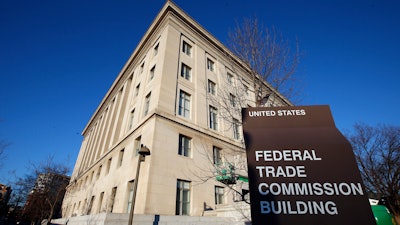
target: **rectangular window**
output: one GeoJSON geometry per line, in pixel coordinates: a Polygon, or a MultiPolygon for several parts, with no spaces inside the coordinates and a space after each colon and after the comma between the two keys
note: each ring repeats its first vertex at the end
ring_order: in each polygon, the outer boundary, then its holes
{"type": "Polygon", "coordinates": [[[93,182],[95,178],[94,173],[96,171],[93,170],[91,174],[91,182],[93,182]]]}
{"type": "Polygon", "coordinates": [[[100,213],[102,208],[102,203],[104,196],[104,192],[101,192],[100,195],[98,205],[97,213],[100,213]]]}
{"type": "Polygon", "coordinates": [[[112,159],[113,158],[109,158],[108,162],[107,163],[107,167],[106,172],[107,170],[106,174],[108,174],[110,170],[112,159]]]}
{"type": "Polygon", "coordinates": [[[221,152],[222,152],[221,148],[219,148],[215,146],[213,146],[213,161],[215,165],[221,165],[222,163],[222,157],[221,152]]]}
{"type": "Polygon", "coordinates": [[[177,180],[176,202],[176,215],[190,215],[190,182],[188,181],[181,180],[177,180]]]}
{"type": "Polygon", "coordinates": [[[182,47],[182,53],[183,51],[186,55],[191,56],[191,52],[192,46],[186,42],[184,41],[183,40],[182,47]]]}
{"type": "Polygon", "coordinates": [[[143,73],[144,67],[144,62],[143,62],[140,67],[140,73],[143,73]]]}
{"type": "Polygon", "coordinates": [[[214,72],[214,63],[211,59],[207,59],[207,69],[213,72],[214,72]]]}
{"type": "Polygon", "coordinates": [[[188,66],[182,63],[181,70],[181,77],[183,77],[185,79],[190,81],[191,79],[191,68],[188,66]]]}
{"type": "Polygon", "coordinates": [[[158,54],[159,44],[158,42],[154,48],[154,56],[158,54]]]}
{"type": "Polygon", "coordinates": [[[262,87],[258,87],[258,91],[257,94],[260,99],[262,98],[262,87]]]}
{"type": "Polygon", "coordinates": [[[92,210],[93,205],[95,197],[96,196],[92,196],[88,206],[87,215],[90,215],[92,210]]]}
{"type": "Polygon", "coordinates": [[[127,202],[128,200],[127,207],[127,213],[130,213],[132,201],[133,192],[134,190],[133,191],[134,185],[134,180],[132,180],[128,182],[128,197],[127,202]]]}
{"type": "Polygon", "coordinates": [[[97,175],[96,176],[98,180],[101,174],[102,166],[103,165],[100,165],[98,171],[97,170],[97,175]]]}
{"type": "Polygon", "coordinates": [[[81,202],[80,200],[78,203],[77,212],[78,210],[78,214],[79,213],[81,202]]]}
{"type": "Polygon", "coordinates": [[[239,132],[240,125],[238,120],[237,119],[233,119],[232,125],[233,127],[233,135],[234,139],[238,140],[239,138],[240,140],[240,130],[239,132]]]}
{"type": "Polygon", "coordinates": [[[224,204],[224,187],[216,186],[215,187],[215,204],[224,204]]]}
{"type": "Polygon", "coordinates": [[[135,151],[135,155],[138,155],[138,153],[141,147],[141,136],[137,137],[135,140],[134,147],[135,151]]]}
{"type": "Polygon", "coordinates": [[[98,213],[103,212],[101,211],[102,209],[102,204],[104,196],[104,192],[101,192],[100,195],[98,205],[98,213]]]}
{"type": "Polygon", "coordinates": [[[155,67],[154,65],[150,71],[150,79],[151,81],[154,77],[156,65],[155,67]]]}
{"type": "Polygon", "coordinates": [[[140,88],[140,83],[136,86],[135,91],[135,96],[138,96],[140,88]]]}
{"type": "Polygon", "coordinates": [[[122,166],[124,154],[124,149],[122,149],[121,151],[120,149],[119,156],[119,160],[118,165],[119,167],[122,166]]]}
{"type": "Polygon", "coordinates": [[[87,205],[87,199],[84,199],[84,203],[82,207],[82,209],[85,215],[87,215],[87,207],[86,209],[87,205]]]}
{"type": "Polygon", "coordinates": [[[244,91],[247,97],[249,94],[249,87],[246,85],[244,85],[244,91]]]}
{"type": "Polygon", "coordinates": [[[129,125],[128,129],[131,130],[133,127],[134,118],[135,114],[135,109],[133,109],[130,113],[129,125]]]}
{"type": "Polygon", "coordinates": [[[260,105],[265,106],[273,106],[271,105],[272,103],[268,101],[270,97],[270,94],[265,94],[267,95],[264,95],[261,99],[260,105]]]}
{"type": "Polygon", "coordinates": [[[233,85],[233,75],[229,73],[227,73],[227,77],[228,83],[233,85]]]}
{"type": "Polygon", "coordinates": [[[74,203],[73,207],[70,214],[71,215],[75,214],[76,203],[74,203]]]}
{"type": "Polygon", "coordinates": [[[112,214],[114,207],[115,199],[116,197],[117,187],[113,187],[112,190],[110,198],[110,202],[109,205],[110,203],[109,212],[111,212],[112,214]]]}
{"type": "Polygon", "coordinates": [[[146,96],[145,100],[144,113],[144,115],[147,115],[149,110],[150,102],[151,93],[150,93],[146,96]]]}
{"type": "Polygon", "coordinates": [[[216,85],[213,81],[209,80],[208,81],[208,93],[213,94],[211,95],[215,95],[216,93],[216,85]]]}
{"type": "Polygon", "coordinates": [[[210,127],[211,129],[216,130],[218,129],[218,124],[217,113],[217,109],[214,107],[210,106],[209,109],[209,113],[210,127]]]}
{"type": "Polygon", "coordinates": [[[180,91],[179,101],[179,105],[178,114],[185,117],[186,118],[190,118],[190,98],[191,96],[187,93],[183,91],[180,91]]]}
{"type": "Polygon", "coordinates": [[[191,151],[191,138],[180,134],[179,137],[179,145],[178,154],[181,155],[188,157],[190,157],[191,151]]]}
{"type": "Polygon", "coordinates": [[[230,94],[230,98],[229,96],[231,105],[233,107],[237,106],[236,105],[236,97],[232,94],[230,94]]]}

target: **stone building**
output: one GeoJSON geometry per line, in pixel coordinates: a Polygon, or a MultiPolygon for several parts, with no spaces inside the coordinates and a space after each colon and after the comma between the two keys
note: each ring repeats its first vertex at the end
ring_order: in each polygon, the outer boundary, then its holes
{"type": "MultiPolygon", "coordinates": [[[[145,145],[151,153],[141,165],[134,214],[157,215],[218,216],[217,209],[238,203],[242,200],[240,193],[246,190],[247,183],[240,180],[246,176],[243,138],[240,123],[241,118],[240,109],[244,106],[255,106],[255,93],[248,67],[205,29],[171,1],[167,1],[147,31],[119,74],[82,132],[84,137],[71,179],[63,203],[63,218],[69,218],[85,215],[129,213],[138,160],[138,150],[145,145]]],[[[291,105],[288,101],[277,93],[274,105],[291,105]]]]}

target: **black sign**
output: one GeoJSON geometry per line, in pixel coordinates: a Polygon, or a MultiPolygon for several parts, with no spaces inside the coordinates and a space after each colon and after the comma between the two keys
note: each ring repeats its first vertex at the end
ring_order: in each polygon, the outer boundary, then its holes
{"type": "Polygon", "coordinates": [[[301,107],[246,108],[242,110],[244,131],[247,155],[252,219],[252,225],[291,225],[295,224],[310,225],[334,225],[351,224],[376,225],[354,156],[351,145],[335,126],[328,106],[305,106],[301,107]]]}

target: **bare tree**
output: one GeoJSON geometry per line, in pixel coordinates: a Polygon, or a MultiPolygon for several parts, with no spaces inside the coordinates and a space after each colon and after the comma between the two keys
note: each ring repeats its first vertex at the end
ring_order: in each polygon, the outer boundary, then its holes
{"type": "Polygon", "coordinates": [[[300,56],[299,46],[297,41],[293,44],[287,39],[275,28],[267,28],[260,24],[256,18],[244,19],[242,23],[237,23],[233,31],[229,32],[228,37],[228,46],[236,57],[227,53],[227,58],[230,59],[230,65],[225,79],[221,79],[222,83],[220,89],[213,94],[212,87],[215,84],[209,82],[205,85],[208,90],[207,100],[218,109],[218,117],[222,119],[225,123],[225,129],[233,129],[234,133],[240,127],[241,109],[247,107],[254,105],[267,107],[272,106],[287,106],[293,104],[287,99],[296,100],[300,99],[301,86],[299,80],[296,76],[296,70],[299,64],[300,56]]]}
{"type": "Polygon", "coordinates": [[[249,67],[254,91],[256,92],[254,100],[258,106],[263,106],[268,99],[272,100],[280,93],[288,99],[294,100],[294,98],[299,96],[300,90],[299,80],[294,76],[299,63],[300,58],[300,54],[298,42],[293,45],[275,27],[267,28],[255,18],[246,18],[242,23],[238,23],[233,31],[229,32],[228,41],[228,47],[249,67]]]}
{"type": "MultiPolygon", "coordinates": [[[[247,167],[243,148],[228,144],[222,141],[218,141],[198,136],[193,149],[199,157],[203,157],[203,160],[192,170],[188,171],[190,177],[195,177],[194,183],[199,184],[212,181],[217,182],[214,184],[223,188],[223,195],[232,197],[231,201],[219,200],[216,194],[215,205],[220,204],[233,203],[232,206],[243,221],[250,221],[249,206],[250,202],[249,202],[247,174],[247,167]]],[[[214,208],[208,205],[203,209],[206,211],[214,208]]]]}
{"type": "Polygon", "coordinates": [[[3,165],[3,163],[2,163],[4,160],[6,156],[5,153],[6,148],[10,145],[10,143],[4,140],[0,140],[0,169],[3,165]]]}
{"type": "Polygon", "coordinates": [[[393,213],[398,216],[400,215],[400,127],[396,126],[380,125],[375,127],[364,124],[354,124],[354,130],[348,137],[352,145],[367,191],[381,195],[386,198],[387,204],[393,213]]]}
{"type": "MultiPolygon", "coordinates": [[[[0,139],[0,169],[3,165],[3,162],[6,157],[5,152],[5,150],[10,144],[11,143],[3,139],[0,139]]],[[[1,122],[4,120],[0,119],[0,123],[1,122]]]]}
{"type": "Polygon", "coordinates": [[[61,204],[65,193],[65,189],[69,182],[69,178],[67,175],[70,169],[62,163],[58,163],[54,162],[53,157],[50,157],[38,165],[31,165],[32,169],[32,173],[17,180],[16,185],[19,193],[16,197],[26,196],[25,203],[23,210],[24,217],[33,223],[37,223],[46,220],[48,224],[54,216],[59,217],[61,216],[56,214],[61,210],[61,204]]]}
{"type": "MultiPolygon", "coordinates": [[[[220,143],[220,146],[226,146],[219,157],[221,162],[216,162],[216,156],[212,146],[202,145],[204,156],[208,159],[210,166],[198,166],[204,169],[201,173],[197,172],[197,177],[204,182],[211,179],[217,179],[244,202],[248,203],[247,166],[243,136],[241,130],[241,109],[250,106],[285,106],[292,105],[288,98],[292,99],[299,96],[300,89],[295,74],[300,58],[298,43],[291,45],[278,30],[265,28],[255,19],[244,19],[243,23],[237,25],[235,29],[229,33],[228,46],[236,56],[226,53],[228,64],[222,70],[226,75],[221,77],[219,85],[210,80],[205,84],[207,101],[210,105],[209,114],[210,128],[232,135],[232,145],[220,143]]],[[[213,64],[207,62],[207,69],[214,71],[213,64]]]]}

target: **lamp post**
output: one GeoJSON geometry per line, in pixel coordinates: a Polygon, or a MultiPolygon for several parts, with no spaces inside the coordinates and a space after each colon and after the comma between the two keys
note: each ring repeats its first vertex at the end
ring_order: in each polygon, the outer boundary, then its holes
{"type": "Polygon", "coordinates": [[[136,174],[134,182],[133,191],[131,202],[131,206],[130,210],[129,219],[128,225],[132,225],[134,210],[135,204],[135,200],[137,189],[139,179],[139,175],[141,162],[144,162],[146,156],[150,155],[150,149],[143,145],[141,145],[141,147],[139,151],[138,152],[139,155],[138,160],[136,174]]]}

